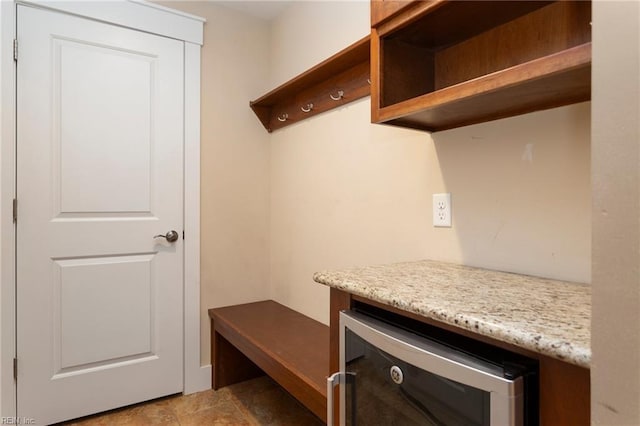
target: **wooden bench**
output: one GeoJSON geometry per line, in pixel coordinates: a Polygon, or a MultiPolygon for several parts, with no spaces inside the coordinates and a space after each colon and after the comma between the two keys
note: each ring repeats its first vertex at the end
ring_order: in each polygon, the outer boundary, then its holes
{"type": "Polygon", "coordinates": [[[317,416],[326,422],[326,378],[329,373],[329,327],[273,301],[272,300],[212,309],[208,311],[211,321],[212,387],[216,389],[262,375],[266,373],[317,416]]]}

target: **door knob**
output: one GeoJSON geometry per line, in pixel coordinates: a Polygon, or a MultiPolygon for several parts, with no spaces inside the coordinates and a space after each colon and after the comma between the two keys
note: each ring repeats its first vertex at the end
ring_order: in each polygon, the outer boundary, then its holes
{"type": "Polygon", "coordinates": [[[159,234],[154,236],[153,238],[165,238],[168,242],[172,243],[178,240],[179,236],[177,232],[174,230],[169,230],[165,235],[159,234]]]}

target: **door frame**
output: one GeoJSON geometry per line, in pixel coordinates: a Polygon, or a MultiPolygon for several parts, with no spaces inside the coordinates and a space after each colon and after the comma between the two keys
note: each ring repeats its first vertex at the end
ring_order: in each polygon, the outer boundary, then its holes
{"type": "Polygon", "coordinates": [[[16,65],[13,59],[13,41],[16,36],[16,6],[21,4],[54,10],[184,41],[184,114],[184,277],[184,382],[183,393],[187,394],[211,388],[211,364],[201,366],[200,355],[200,76],[200,52],[203,41],[203,28],[205,19],[141,0],[126,0],[115,2],[62,2],[50,3],[39,0],[19,0],[15,1],[0,1],[0,417],[16,417],[16,384],[13,378],[13,360],[16,354],[15,227],[13,221],[13,200],[16,195],[15,149],[16,145],[16,65]]]}

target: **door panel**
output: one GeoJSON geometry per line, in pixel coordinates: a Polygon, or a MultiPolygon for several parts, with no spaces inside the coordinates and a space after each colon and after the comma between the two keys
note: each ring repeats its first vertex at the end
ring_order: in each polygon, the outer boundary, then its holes
{"type": "Polygon", "coordinates": [[[61,213],[88,212],[150,212],[151,166],[150,162],[152,103],[155,94],[153,80],[157,64],[154,57],[142,53],[54,38],[53,55],[53,104],[61,106],[55,112],[54,123],[60,126],[53,143],[60,160],[54,177],[60,180],[59,195],[61,213]],[[124,185],[128,189],[121,192],[124,185]]]}
{"type": "Polygon", "coordinates": [[[152,348],[152,336],[150,332],[153,328],[151,314],[153,291],[153,285],[151,280],[153,255],[115,256],[113,257],[70,259],[55,261],[57,276],[54,277],[54,290],[59,296],[54,299],[54,323],[60,326],[54,333],[54,353],[60,353],[60,365],[56,367],[58,374],[106,363],[113,364],[117,359],[147,356],[155,352],[152,348]],[[55,341],[59,344],[59,348],[55,348],[55,341]],[[124,299],[121,295],[128,295],[124,299]]]}
{"type": "Polygon", "coordinates": [[[18,415],[34,418],[40,424],[61,421],[178,392],[183,387],[183,240],[172,243],[153,237],[173,229],[183,231],[183,42],[58,13],[21,5],[18,9],[18,37],[20,49],[17,76],[18,101],[17,182],[19,217],[17,225],[17,291],[18,415]]]}

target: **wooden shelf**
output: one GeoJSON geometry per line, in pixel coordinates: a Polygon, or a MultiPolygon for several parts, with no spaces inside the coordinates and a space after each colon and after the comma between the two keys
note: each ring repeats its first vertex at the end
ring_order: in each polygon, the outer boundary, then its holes
{"type": "Polygon", "coordinates": [[[438,1],[434,2],[416,2],[413,8],[404,7],[400,13],[372,30],[372,121],[423,130],[438,131],[497,119],[589,100],[591,95],[591,3],[583,1],[533,2],[509,1],[438,1]]]}
{"type": "Polygon", "coordinates": [[[370,70],[370,36],[367,36],[317,65],[250,103],[252,109],[267,130],[271,132],[289,125],[364,97],[370,94],[369,74],[370,70]],[[309,104],[314,104],[310,112],[304,112],[302,108],[308,109],[309,104]],[[340,98],[334,101],[331,97],[340,98]],[[286,120],[282,121],[286,113],[286,120]],[[341,90],[343,95],[339,96],[341,90]]]}
{"type": "Polygon", "coordinates": [[[433,131],[443,130],[462,126],[589,100],[590,96],[591,42],[571,49],[430,93],[380,109],[379,114],[379,122],[411,128],[433,131]]]}

